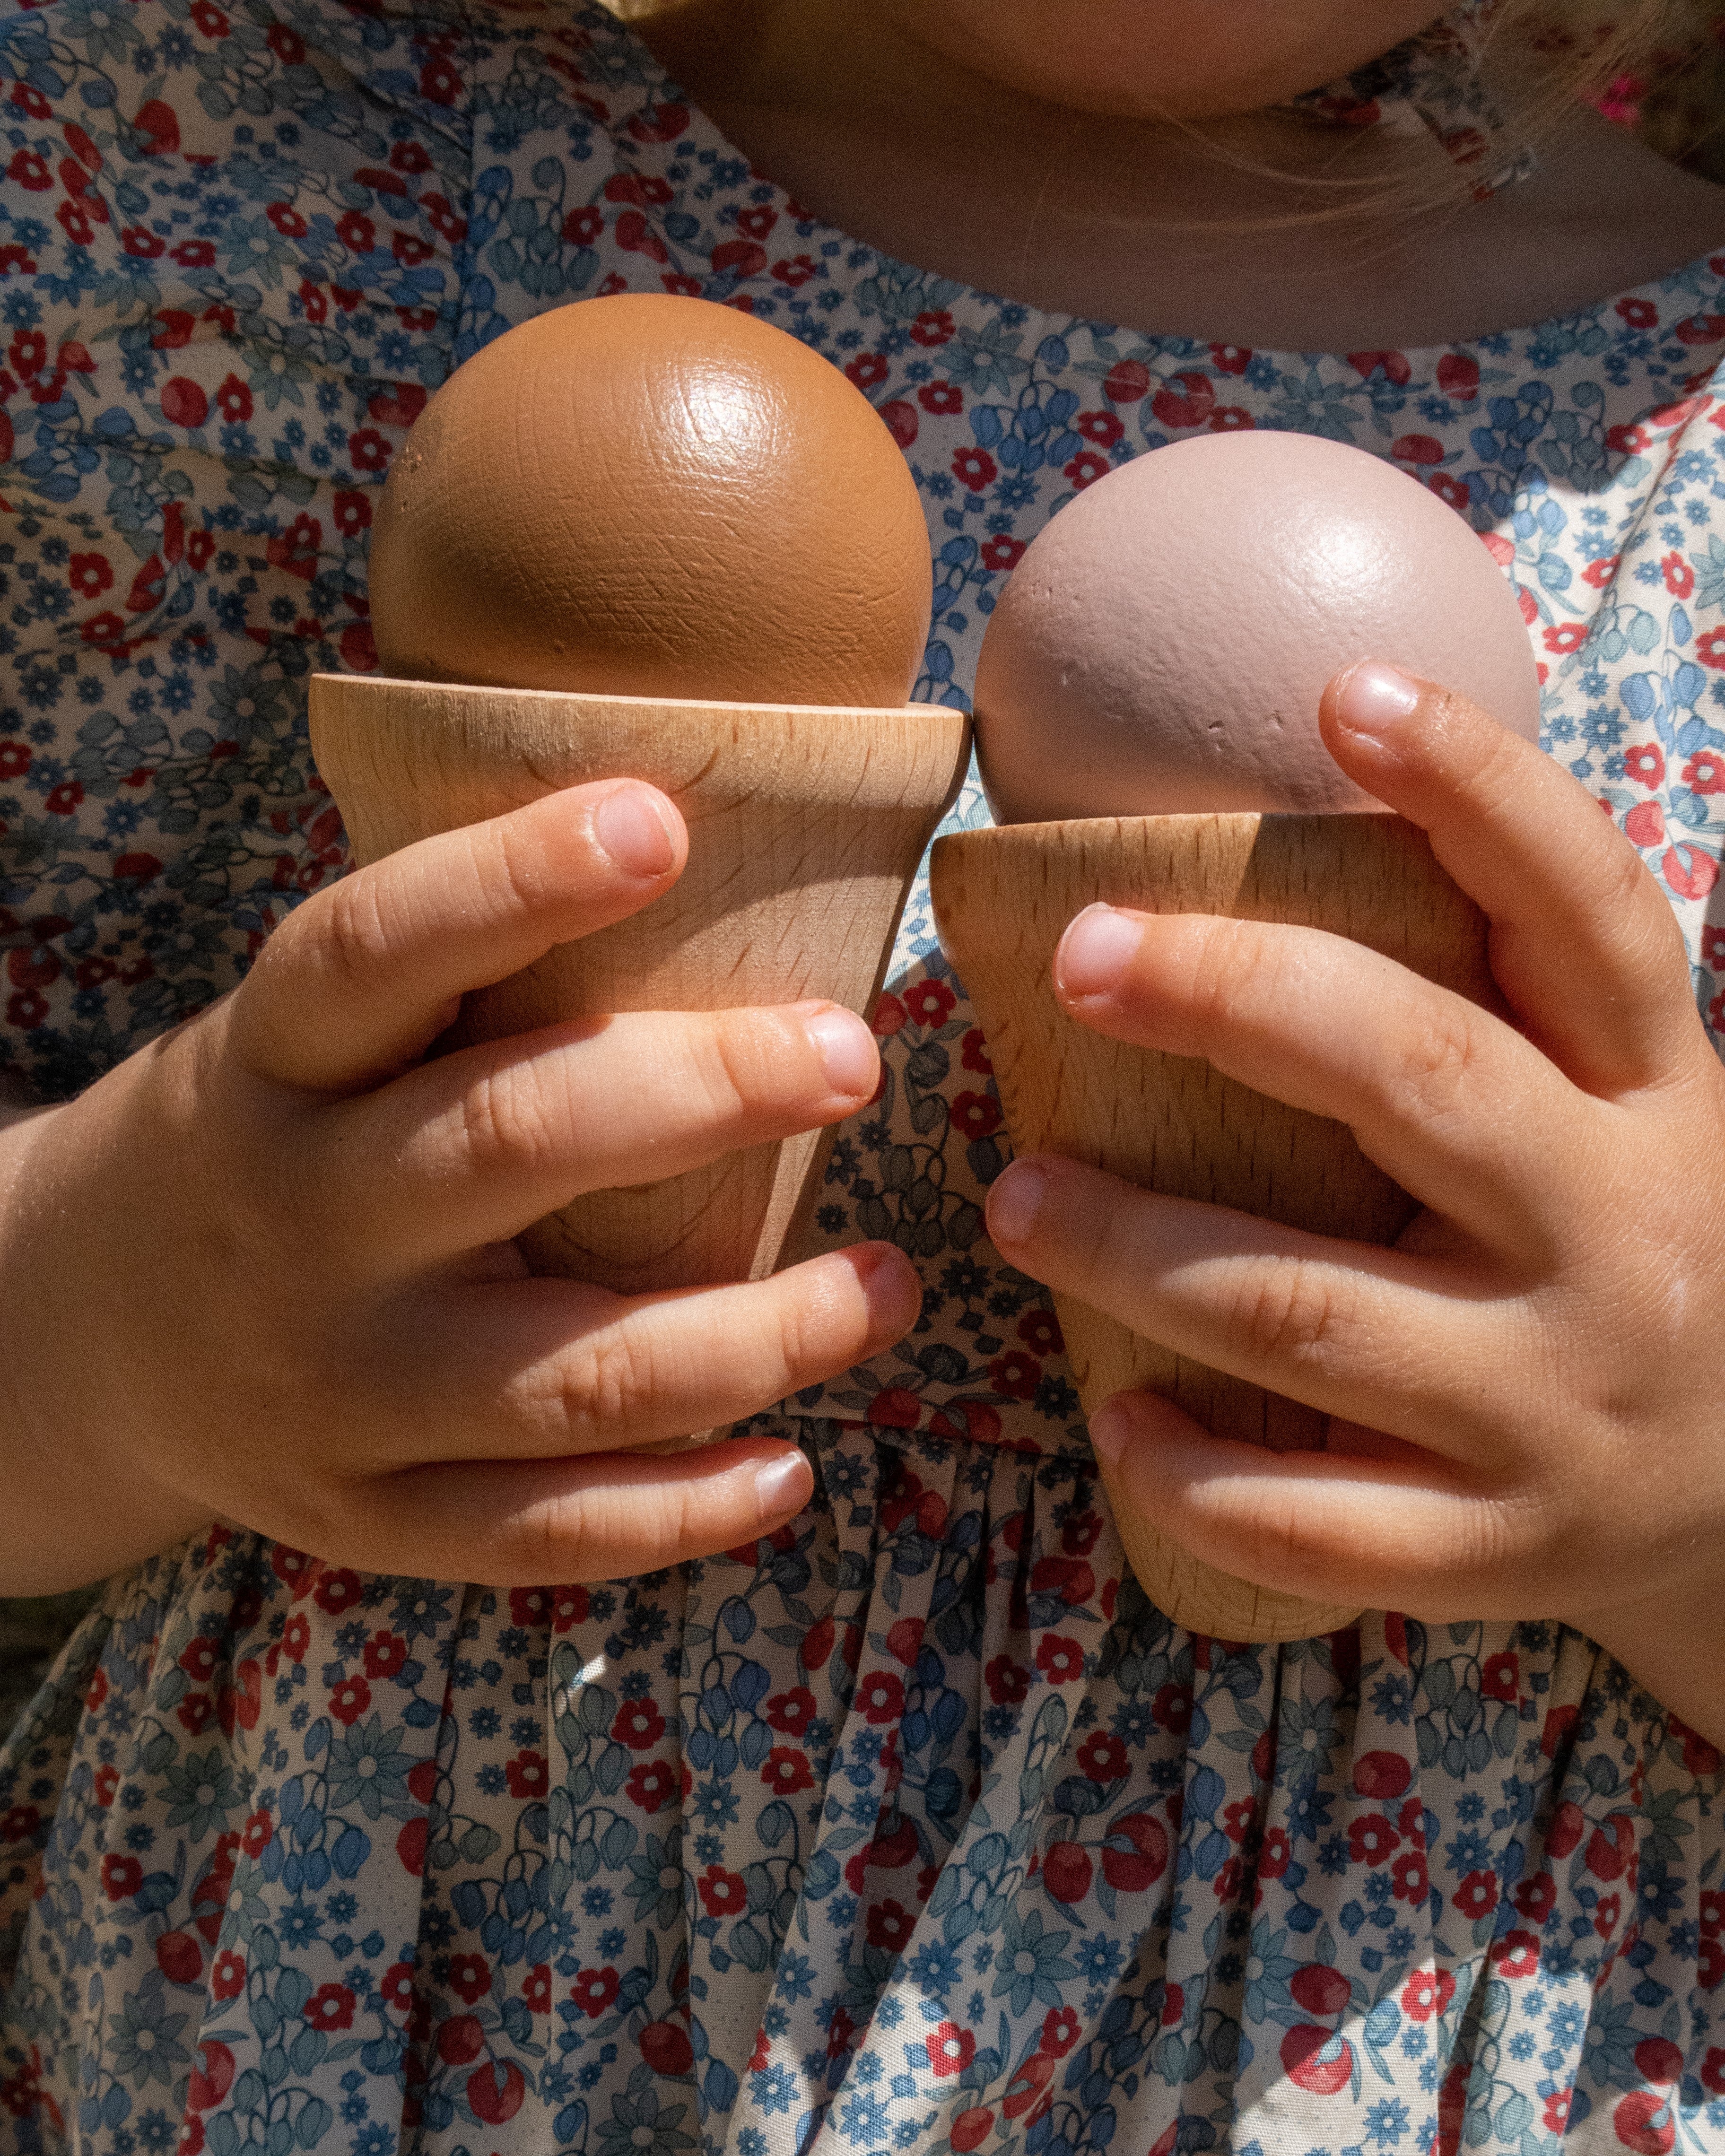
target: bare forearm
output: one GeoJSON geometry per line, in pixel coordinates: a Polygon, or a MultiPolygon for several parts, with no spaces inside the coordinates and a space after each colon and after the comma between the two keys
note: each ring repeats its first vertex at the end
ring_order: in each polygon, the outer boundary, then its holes
{"type": "Polygon", "coordinates": [[[125,1397],[114,1398],[105,1415],[80,1409],[62,1342],[71,1328],[47,1326],[52,1291],[34,1260],[33,1228],[41,1200],[23,1195],[22,1172],[33,1143],[59,1111],[0,1099],[0,1595],[49,1594],[98,1580],[171,1545],[204,1524],[197,1510],[126,1466],[125,1397]]]}

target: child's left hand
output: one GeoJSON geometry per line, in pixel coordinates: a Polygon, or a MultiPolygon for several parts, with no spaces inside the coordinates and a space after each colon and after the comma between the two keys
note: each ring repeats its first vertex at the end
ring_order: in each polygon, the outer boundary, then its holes
{"type": "Polygon", "coordinates": [[[1329,1413],[1329,1450],[1286,1455],[1215,1439],[1168,1401],[1122,1394],[1091,1424],[1133,1500],[1187,1548],[1231,1574],[1330,1603],[1353,1601],[1432,1618],[1560,1618],[1589,1632],[1687,1722],[1725,1740],[1725,1075],[1699,1022],[1676,920],[1628,842],[1562,767],[1459,698],[1374,665],[1339,677],[1324,696],[1323,738],[1363,787],[1427,830],[1438,858],[1490,918],[1491,964],[1513,1024],[1346,940],[1297,928],[1093,907],[1069,927],[1055,960],[1055,987],[1071,1016],[1106,1034],[1211,1063],[1276,1099],[1347,1122],[1364,1152],[1424,1205],[1393,1251],[1329,1240],[1136,1188],[1070,1161],[1042,1156],[1015,1162],[990,1192],[990,1235],[1011,1262],[1195,1359],[1329,1413]]]}

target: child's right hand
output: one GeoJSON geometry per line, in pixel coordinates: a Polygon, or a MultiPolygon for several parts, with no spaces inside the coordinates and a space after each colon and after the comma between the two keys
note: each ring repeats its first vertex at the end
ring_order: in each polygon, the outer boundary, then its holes
{"type": "Polygon", "coordinates": [[[429,839],[319,892],[278,928],[243,984],[66,1104],[11,1127],[0,1147],[0,1593],[44,1592],[100,1577],[223,1517],[357,1568],[508,1584],[616,1578],[746,1542],[794,1515],[810,1494],[811,1472],[797,1448],[757,1438],[666,1457],[637,1449],[743,1416],[880,1352],[915,1322],[921,1289],[908,1260],[883,1243],[825,1255],[759,1283],[626,1298],[564,1279],[531,1278],[510,1238],[583,1192],[665,1178],[734,1149],[841,1119],[870,1100],[879,1066],[868,1027],[829,1004],[569,1024],[421,1060],[470,991],[641,909],[675,882],[687,854],[680,816],[655,788],[624,781],[571,789],[475,828],[429,839]]]}

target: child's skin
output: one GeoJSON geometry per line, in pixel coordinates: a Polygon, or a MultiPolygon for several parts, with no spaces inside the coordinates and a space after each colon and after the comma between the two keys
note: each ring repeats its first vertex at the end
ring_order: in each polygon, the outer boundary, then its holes
{"type": "MultiPolygon", "coordinates": [[[[666,1458],[632,1449],[748,1412],[880,1350],[913,1322],[919,1287],[896,1251],[869,1245],[752,1286],[629,1301],[523,1275],[508,1236],[567,1198],[849,1114],[873,1091],[876,1064],[862,1024],[828,1009],[634,1018],[418,1060],[469,989],[650,901],[680,870],[685,839],[674,808],[649,788],[581,788],[357,872],[293,915],[238,991],[70,1102],[0,1133],[0,1584],[21,1592],[98,1576],[223,1516],[358,1567],[512,1584],[614,1577],[730,1545],[795,1514],[810,1492],[800,1454],[762,1440],[666,1458]]],[[[1163,1403],[1122,1398],[1095,1425],[1130,1488],[1207,1558],[1271,1585],[1435,1616],[1561,1616],[1584,1625],[1685,1720],[1725,1742],[1725,1212],[1710,1172],[1725,1139],[1725,1079],[1698,1024],[1673,917],[1630,846],[1568,774],[1461,701],[1368,670],[1329,693],[1324,738],[1359,783],[1430,831],[1440,858],[1492,919],[1492,960],[1514,1024],[1481,1014],[1349,944],[1309,932],[1115,913],[1083,916],[1061,946],[1057,983],[1081,1023],[1214,1061],[1276,1096],[1345,1115],[1367,1149],[1427,1205],[1393,1255],[1327,1244],[1045,1159],[1017,1163],[991,1192],[990,1232],[1011,1261],[1211,1363],[1331,1411],[1336,1451],[1291,1460],[1216,1442],[1163,1403]]],[[[1725,197],[1584,123],[1550,146],[1539,177],[1463,216],[1253,229],[1289,192],[1250,167],[1327,161],[1327,139],[1263,107],[1345,71],[1436,14],[1423,0],[1245,0],[1202,10],[1151,0],[706,0],[652,32],[673,71],[766,170],[860,238],[970,281],[1086,316],[1272,346],[1404,346],[1541,318],[1669,270],[1725,238],[1725,197]],[[1227,116],[1226,155],[1145,115],[1227,116]]]]}

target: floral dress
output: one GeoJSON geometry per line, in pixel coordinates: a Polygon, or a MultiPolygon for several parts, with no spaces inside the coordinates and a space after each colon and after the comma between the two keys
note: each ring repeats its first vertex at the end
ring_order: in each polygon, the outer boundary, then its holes
{"type": "MultiPolygon", "coordinates": [[[[986,1043],[939,952],[920,886],[878,1010],[885,1089],[833,1151],[820,1235],[891,1237],[923,1268],[923,1313],[904,1343],[762,1419],[807,1448],[817,1498],[772,1537],[651,1578],[513,1591],[359,1574],[219,1528],[112,1583],[0,1757],[0,2143],[18,2156],[802,2156],[874,2152],[1403,2152],[1725,2149],[1725,1882],[1717,1756],[1583,1638],[1547,1624],[1424,1625],[1392,1615],[1274,1649],[1194,1637],[1148,1604],[1124,1568],[1046,1300],[988,1247],[980,1205],[1007,1155],[986,1043]]],[[[589,294],[666,289],[752,309],[824,352],[877,404],[927,506],[937,597],[918,697],[963,707],[988,610],[1026,544],[1061,502],[1127,458],[1199,430],[1278,427],[1355,443],[1395,462],[1474,522],[1517,592],[1545,679],[1547,742],[1639,846],[1682,921],[1708,1023],[1725,1018],[1725,926],[1714,926],[1725,745],[1725,254],[1558,321],[1440,348],[1295,357],[1059,321],[886,259],[824,226],[741,158],[598,9],[330,0],[48,0],[0,25],[4,621],[0,621],[0,1060],[45,1097],[64,1097],[234,981],[284,912],[343,868],[343,832],[305,746],[308,675],[373,666],[363,563],[378,484],[429,392],[467,352],[536,311],[589,294]]]]}

